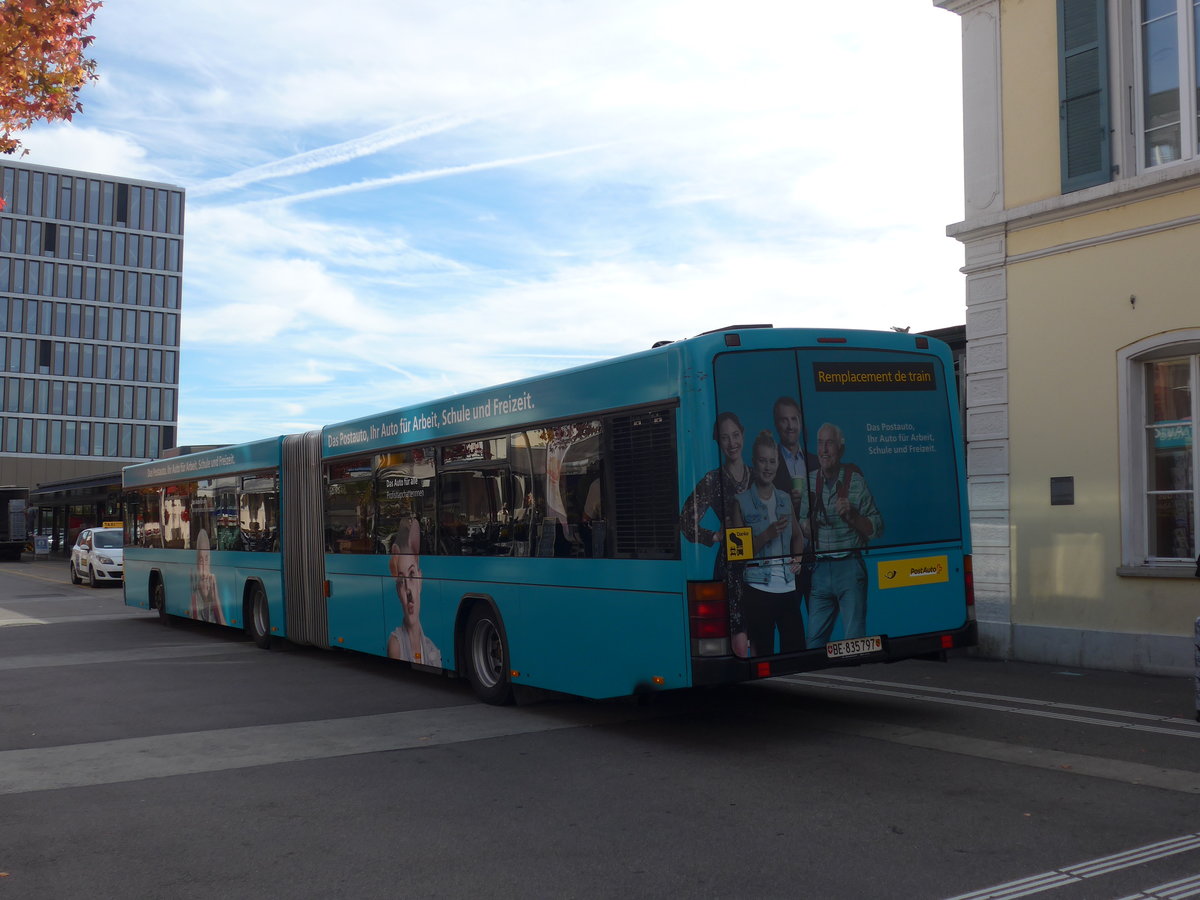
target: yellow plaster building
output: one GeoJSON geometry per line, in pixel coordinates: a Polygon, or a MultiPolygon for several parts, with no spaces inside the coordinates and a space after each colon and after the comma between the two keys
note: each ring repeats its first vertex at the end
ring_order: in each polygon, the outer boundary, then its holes
{"type": "Polygon", "coordinates": [[[1194,425],[1200,408],[1200,5],[1191,0],[934,0],[962,19],[966,215],[947,232],[964,244],[968,340],[966,360],[968,465],[981,648],[988,656],[1176,675],[1192,671],[1193,624],[1200,613],[1196,523],[1200,517],[1194,425]]]}

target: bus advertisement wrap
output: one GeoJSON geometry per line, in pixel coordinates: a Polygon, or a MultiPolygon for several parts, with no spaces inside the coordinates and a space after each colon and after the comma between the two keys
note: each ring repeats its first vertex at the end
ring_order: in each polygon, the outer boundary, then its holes
{"type": "MultiPolygon", "coordinates": [[[[847,348],[727,353],[716,357],[715,467],[706,474],[681,509],[682,536],[708,550],[714,578],[727,582],[731,638],[736,655],[759,657],[818,649],[833,641],[961,627],[964,615],[959,578],[895,576],[896,571],[908,572],[933,549],[963,543],[963,514],[951,399],[940,360],[933,356],[847,348]],[[921,591],[882,590],[919,584],[921,591]]],[[[939,559],[962,576],[962,550],[939,559]]]]}

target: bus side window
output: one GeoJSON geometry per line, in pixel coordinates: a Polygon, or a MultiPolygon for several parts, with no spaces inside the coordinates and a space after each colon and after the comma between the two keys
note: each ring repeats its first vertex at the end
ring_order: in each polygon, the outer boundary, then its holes
{"type": "Polygon", "coordinates": [[[420,551],[423,556],[437,552],[433,543],[436,510],[434,449],[426,447],[390,451],[379,454],[375,460],[376,529],[378,553],[391,553],[399,530],[410,520],[417,520],[420,536],[420,551]]]}
{"type": "Polygon", "coordinates": [[[439,476],[440,494],[438,538],[439,552],[445,555],[507,556],[512,554],[513,517],[512,506],[512,479],[506,467],[444,470],[439,476]]]}
{"type": "Polygon", "coordinates": [[[537,555],[537,545],[544,507],[544,500],[541,489],[545,479],[537,476],[537,456],[544,451],[541,445],[540,432],[516,432],[509,436],[509,456],[511,467],[511,515],[512,555],[523,557],[537,555]]]}
{"type": "Polygon", "coordinates": [[[139,490],[132,491],[126,495],[125,505],[126,509],[125,520],[125,543],[127,547],[161,547],[160,498],[158,488],[144,488],[139,490]]]}
{"type": "Polygon", "coordinates": [[[238,525],[238,491],[240,479],[235,476],[214,479],[213,497],[212,524],[215,534],[210,535],[213,550],[244,550],[238,525]]]}
{"type": "Polygon", "coordinates": [[[550,483],[550,488],[557,487],[557,509],[560,518],[553,554],[558,557],[604,557],[604,521],[602,505],[602,423],[598,421],[585,421],[557,428],[550,449],[551,464],[547,468],[557,476],[550,483]]]}
{"type": "Polygon", "coordinates": [[[373,459],[367,458],[335,462],[328,465],[326,472],[326,535],[327,551],[335,553],[372,553],[374,521],[373,459]]]}
{"type": "Polygon", "coordinates": [[[278,485],[274,476],[250,476],[242,479],[241,487],[237,495],[237,508],[238,548],[246,551],[257,552],[278,551],[278,485]]]}
{"type": "Polygon", "coordinates": [[[189,525],[191,504],[196,491],[195,481],[166,486],[162,509],[163,547],[167,549],[188,549],[192,546],[189,525]]]}

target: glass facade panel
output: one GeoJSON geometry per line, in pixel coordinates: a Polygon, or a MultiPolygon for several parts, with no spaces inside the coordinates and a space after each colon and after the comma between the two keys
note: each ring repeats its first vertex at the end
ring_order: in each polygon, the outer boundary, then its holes
{"type": "Polygon", "coordinates": [[[168,219],[167,230],[172,234],[182,234],[182,195],[176,191],[170,191],[168,201],[168,219]]]}

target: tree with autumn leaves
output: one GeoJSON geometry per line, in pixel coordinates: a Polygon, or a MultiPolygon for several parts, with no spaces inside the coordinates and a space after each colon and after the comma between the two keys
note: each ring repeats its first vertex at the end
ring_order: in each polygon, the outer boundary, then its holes
{"type": "Polygon", "coordinates": [[[82,107],[78,97],[80,89],[95,78],[95,61],[85,54],[94,37],[86,33],[102,3],[97,0],[0,0],[0,151],[11,154],[20,147],[20,140],[14,136],[39,121],[70,120],[82,107]]]}

